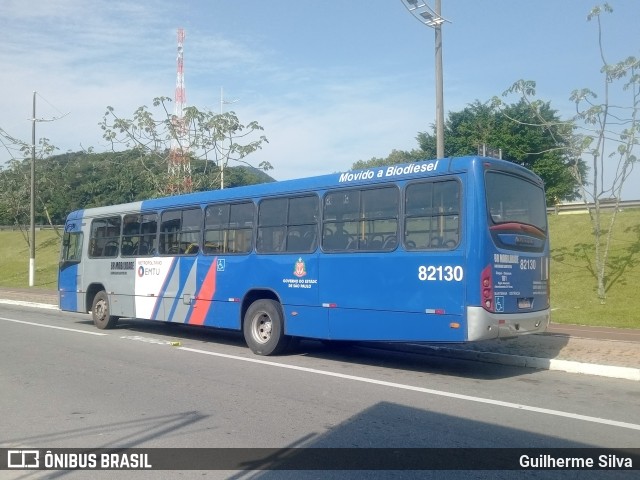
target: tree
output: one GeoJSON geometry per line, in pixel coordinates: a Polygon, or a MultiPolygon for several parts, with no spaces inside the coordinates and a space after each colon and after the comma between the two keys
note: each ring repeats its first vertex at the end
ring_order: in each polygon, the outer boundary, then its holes
{"type": "MultiPolygon", "coordinates": [[[[172,178],[175,174],[169,167],[176,149],[172,151],[171,144],[177,145],[179,154],[188,157],[187,161],[202,160],[208,168],[212,164],[217,173],[216,178],[219,186],[224,171],[230,161],[238,162],[248,165],[244,157],[260,148],[267,140],[265,136],[254,137],[264,129],[256,122],[252,122],[245,126],[240,123],[234,112],[215,114],[209,111],[202,111],[193,106],[185,108],[182,120],[169,112],[168,104],[171,100],[167,97],[158,97],[153,99],[153,106],[161,109],[161,119],[156,119],[146,106],[139,107],[134,113],[132,119],[119,118],[112,107],[108,107],[100,124],[105,139],[110,142],[114,151],[120,146],[138,151],[140,163],[153,184],[158,195],[169,193],[182,193],[186,191],[215,188],[211,183],[203,184],[201,177],[197,177],[193,185],[181,185],[180,179],[172,178]],[[157,174],[154,165],[165,165],[165,173],[157,174]],[[169,186],[180,185],[177,192],[169,186]]],[[[266,171],[273,168],[269,162],[262,162],[258,167],[266,171]]]]}
{"type": "MultiPolygon", "coordinates": [[[[587,88],[577,89],[572,92],[570,99],[575,104],[576,114],[560,133],[564,138],[564,149],[567,155],[574,159],[572,173],[577,182],[584,202],[594,204],[594,209],[588,209],[593,230],[593,259],[589,262],[597,284],[597,296],[603,304],[606,300],[606,293],[616,275],[609,276],[611,268],[608,260],[622,189],[637,162],[636,153],[639,145],[640,123],[638,119],[640,104],[640,60],[631,56],[614,64],[608,61],[603,42],[602,14],[614,12],[608,4],[593,8],[587,17],[588,21],[596,21],[597,25],[602,78],[601,101],[595,92],[587,88]],[[602,201],[614,203],[613,213],[609,216],[607,227],[603,226],[605,219],[602,213],[602,201]],[[616,105],[612,102],[614,97],[626,99],[626,103],[616,105]],[[584,158],[588,160],[589,170],[579,168],[584,158]]],[[[540,115],[540,102],[533,99],[535,95],[535,82],[519,80],[506,93],[517,93],[536,117],[538,129],[553,132],[557,125],[540,115]]]]}
{"type": "MultiPolygon", "coordinates": [[[[545,183],[548,204],[553,205],[562,200],[573,200],[579,196],[579,184],[570,172],[576,161],[566,150],[566,136],[561,134],[561,130],[570,128],[560,120],[555,110],[547,103],[539,103],[539,115],[556,127],[548,130],[540,129],[527,103],[522,100],[515,104],[507,105],[495,100],[483,103],[477,100],[459,112],[449,112],[445,125],[445,156],[477,155],[482,146],[489,146],[502,151],[502,158],[527,167],[539,175],[545,183]]],[[[432,134],[419,132],[417,138],[420,148],[409,151],[393,150],[387,158],[374,157],[367,161],[359,161],[353,164],[352,169],[363,169],[378,166],[412,162],[424,159],[436,158],[436,137],[434,126],[432,134]]],[[[578,160],[577,165],[578,171],[585,171],[584,162],[578,160]]]]}
{"type": "Polygon", "coordinates": [[[385,158],[373,157],[369,160],[366,161],[360,160],[351,165],[353,170],[357,170],[396,164],[414,162],[420,160],[426,159],[428,158],[423,151],[415,149],[409,152],[400,150],[394,150],[385,158]]]}
{"type": "MultiPolygon", "coordinates": [[[[45,158],[57,149],[47,138],[40,138],[35,146],[12,136],[0,127],[0,140],[5,148],[12,156],[12,160],[8,164],[8,168],[0,169],[0,223],[18,226],[28,246],[31,238],[28,234],[28,227],[30,223],[31,181],[31,162],[36,161],[36,172],[39,172],[45,158]],[[22,154],[24,158],[20,160],[12,155],[22,154]],[[35,158],[32,158],[33,154],[33,148],[35,148],[35,158]]],[[[49,211],[41,193],[42,184],[36,179],[35,203],[36,207],[35,218],[36,223],[49,223],[53,226],[49,211]]]]}
{"type": "MultiPolygon", "coordinates": [[[[524,100],[508,105],[494,99],[486,104],[477,100],[459,112],[449,112],[445,127],[445,152],[447,156],[477,155],[482,146],[489,146],[502,152],[502,158],[529,168],[541,177],[545,183],[548,204],[553,205],[562,200],[572,200],[578,197],[578,181],[569,173],[575,161],[566,151],[566,137],[558,131],[568,128],[548,102],[538,102],[538,115],[554,128],[540,129],[537,120],[524,100]]],[[[420,132],[417,139],[422,150],[431,158],[435,155],[436,147],[435,133],[420,132]]]]}

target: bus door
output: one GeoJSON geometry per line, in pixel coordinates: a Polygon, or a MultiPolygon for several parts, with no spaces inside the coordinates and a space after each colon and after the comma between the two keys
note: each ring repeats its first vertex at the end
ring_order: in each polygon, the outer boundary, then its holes
{"type": "Polygon", "coordinates": [[[61,310],[72,311],[84,311],[84,297],[80,292],[81,288],[83,233],[81,229],[81,218],[67,220],[63,237],[58,275],[59,306],[61,310]]]}

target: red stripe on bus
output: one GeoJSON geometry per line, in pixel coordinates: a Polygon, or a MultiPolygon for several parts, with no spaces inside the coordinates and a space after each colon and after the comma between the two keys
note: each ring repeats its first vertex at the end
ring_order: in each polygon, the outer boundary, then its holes
{"type": "Polygon", "coordinates": [[[216,288],[217,258],[214,258],[212,263],[201,287],[199,292],[197,293],[192,312],[190,317],[188,323],[194,325],[203,325],[206,317],[211,307],[216,288]]]}

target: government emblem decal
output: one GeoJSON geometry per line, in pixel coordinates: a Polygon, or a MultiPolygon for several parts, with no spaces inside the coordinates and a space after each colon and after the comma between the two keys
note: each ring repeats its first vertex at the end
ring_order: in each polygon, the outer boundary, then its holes
{"type": "Polygon", "coordinates": [[[306,276],[307,274],[304,261],[300,257],[297,262],[295,264],[295,268],[293,273],[296,277],[300,278],[306,276]]]}

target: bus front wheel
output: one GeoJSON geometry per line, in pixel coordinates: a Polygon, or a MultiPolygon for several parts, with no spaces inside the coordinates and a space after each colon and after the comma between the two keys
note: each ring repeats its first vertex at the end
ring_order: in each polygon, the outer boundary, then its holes
{"type": "Polygon", "coordinates": [[[118,318],[110,314],[110,309],[108,295],[103,289],[102,291],[98,292],[94,298],[92,306],[92,316],[95,326],[99,329],[111,329],[117,324],[118,318]]]}
{"type": "Polygon", "coordinates": [[[275,355],[285,350],[289,342],[290,338],[284,334],[284,319],[280,304],[273,300],[264,299],[258,300],[251,304],[245,315],[243,325],[243,331],[245,340],[250,349],[257,355],[275,355]]]}

